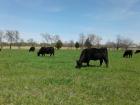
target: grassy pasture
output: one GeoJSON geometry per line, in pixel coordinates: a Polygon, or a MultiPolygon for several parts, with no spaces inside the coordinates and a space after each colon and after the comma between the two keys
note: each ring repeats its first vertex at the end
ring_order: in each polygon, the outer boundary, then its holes
{"type": "MultiPolygon", "coordinates": [[[[79,58],[80,51],[76,50],[64,50],[56,51],[56,55],[53,57],[45,56],[47,57],[37,57],[37,53],[30,53],[26,50],[13,50],[11,51],[7,50],[3,50],[0,54],[0,105],[140,105],[140,54],[134,55],[132,59],[126,59],[122,58],[122,52],[112,52],[114,51],[109,52],[109,59],[110,61],[109,68],[105,68],[105,64],[101,67],[85,67],[81,69],[75,69],[75,60],[79,58]]],[[[89,64],[95,65],[99,65],[98,61],[95,62],[93,61],[89,64]]]]}

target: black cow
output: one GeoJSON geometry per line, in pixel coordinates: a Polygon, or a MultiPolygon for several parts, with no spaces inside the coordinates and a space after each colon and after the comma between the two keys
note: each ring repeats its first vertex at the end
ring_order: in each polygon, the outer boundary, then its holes
{"type": "Polygon", "coordinates": [[[0,52],[2,50],[0,47],[0,52]]]}
{"type": "Polygon", "coordinates": [[[107,48],[87,48],[89,49],[84,49],[81,54],[80,57],[79,61],[78,59],[77,62],[76,68],[81,68],[82,67],[82,63],[87,63],[87,66],[89,66],[90,59],[91,60],[100,60],[100,67],[102,64],[104,60],[105,63],[107,68],[108,66],[109,61],[108,58],[108,53],[107,48]]]}
{"type": "Polygon", "coordinates": [[[136,49],[135,54],[140,53],[140,50],[137,50],[136,49]]]}
{"type": "Polygon", "coordinates": [[[35,47],[30,47],[29,52],[34,52],[35,51],[35,47]]]}
{"type": "Polygon", "coordinates": [[[41,53],[42,56],[45,56],[45,54],[49,54],[51,55],[49,56],[54,55],[54,48],[52,47],[41,47],[38,53],[37,54],[39,57],[41,53]]]}
{"type": "Polygon", "coordinates": [[[132,50],[125,50],[125,53],[124,51],[123,57],[127,58],[129,58],[127,57],[132,58],[133,52],[132,50]]]}

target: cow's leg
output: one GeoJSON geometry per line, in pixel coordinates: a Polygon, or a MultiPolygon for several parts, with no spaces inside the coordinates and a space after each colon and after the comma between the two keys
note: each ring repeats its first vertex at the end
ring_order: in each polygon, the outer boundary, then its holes
{"type": "Polygon", "coordinates": [[[105,56],[104,61],[106,65],[106,67],[108,67],[108,63],[109,63],[107,56],[106,58],[105,56]]]}
{"type": "Polygon", "coordinates": [[[89,62],[91,61],[87,61],[87,66],[89,66],[89,62]]]}
{"type": "Polygon", "coordinates": [[[102,66],[103,60],[104,59],[100,59],[100,66],[102,66]]]}

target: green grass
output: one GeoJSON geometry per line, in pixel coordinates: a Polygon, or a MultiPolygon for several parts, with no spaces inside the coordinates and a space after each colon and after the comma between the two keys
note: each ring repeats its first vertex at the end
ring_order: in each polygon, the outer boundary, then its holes
{"type": "MultiPolygon", "coordinates": [[[[140,54],[134,55],[133,59],[126,59],[122,58],[122,52],[109,52],[109,57],[110,61],[109,68],[105,68],[105,64],[101,67],[85,67],[81,69],[75,69],[75,60],[79,58],[80,51],[72,50],[64,50],[56,51],[56,55],[53,57],[45,56],[47,57],[37,57],[37,53],[29,53],[25,50],[13,50],[11,51],[7,50],[3,50],[0,54],[0,105],[140,105],[140,54]]],[[[98,61],[95,62],[93,61],[89,64],[95,65],[99,65],[98,61]]]]}

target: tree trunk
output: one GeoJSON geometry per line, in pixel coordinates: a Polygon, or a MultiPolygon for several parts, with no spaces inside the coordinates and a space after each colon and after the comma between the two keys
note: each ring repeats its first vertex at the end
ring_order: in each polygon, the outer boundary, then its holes
{"type": "Polygon", "coordinates": [[[1,48],[0,48],[2,51],[3,46],[1,42],[1,48]]]}
{"type": "Polygon", "coordinates": [[[117,46],[116,48],[118,52],[119,48],[119,47],[117,46]]]}
{"type": "Polygon", "coordinates": [[[10,51],[12,48],[12,44],[10,42],[10,51]]]}

